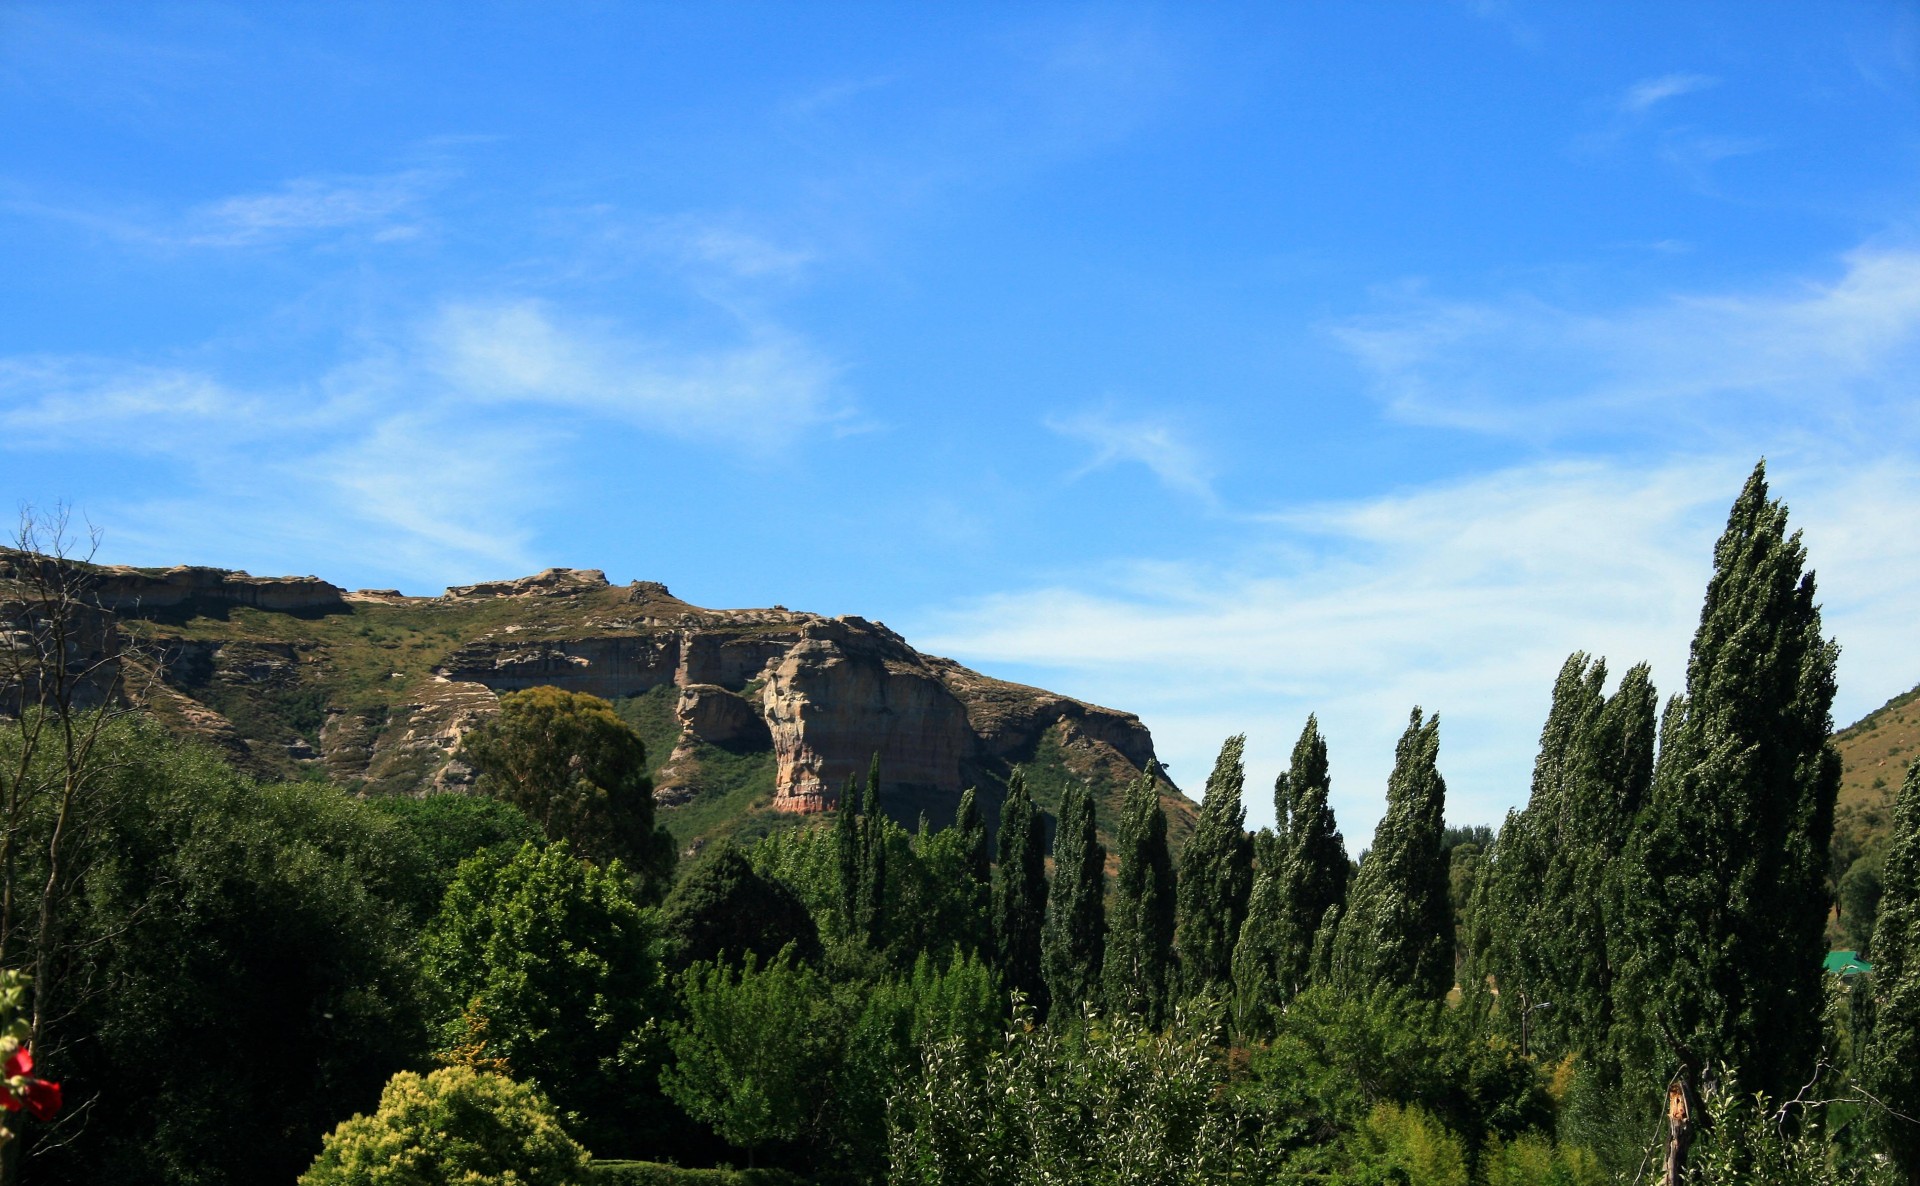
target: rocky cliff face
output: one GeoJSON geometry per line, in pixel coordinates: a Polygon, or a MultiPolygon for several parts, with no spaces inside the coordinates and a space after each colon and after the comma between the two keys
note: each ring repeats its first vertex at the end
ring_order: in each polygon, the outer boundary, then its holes
{"type": "Polygon", "coordinates": [[[712,610],[687,604],[653,581],[614,588],[598,570],[553,569],[528,577],[451,588],[441,597],[405,597],[391,590],[346,591],[316,578],[263,578],[216,569],[183,567],[163,570],[98,569],[97,598],[147,654],[159,656],[163,681],[146,699],[173,727],[204,737],[265,774],[290,775],[309,764],[370,791],[404,792],[461,786],[473,776],[456,758],[463,733],[496,711],[500,693],[548,684],[629,704],[661,704],[653,745],[658,796],[669,809],[701,795],[700,764],[719,756],[771,774],[760,808],[783,813],[821,812],[876,755],[893,802],[944,816],[968,784],[996,790],[1010,766],[1048,753],[1068,775],[1119,784],[1153,760],[1152,737],[1134,715],[984,676],[950,660],[922,654],[881,623],[784,609],[712,610]]]}
{"type": "MultiPolygon", "coordinates": [[[[979,675],[947,659],[922,655],[884,625],[853,616],[830,618],[780,609],[719,612],[688,606],[658,584],[636,584],[623,591],[634,617],[602,620],[611,633],[523,641],[511,635],[480,638],[451,652],[435,673],[449,682],[479,685],[498,692],[546,684],[610,698],[641,695],[667,683],[681,690],[676,710],[684,735],[675,752],[685,756],[695,740],[729,747],[769,745],[776,761],[773,806],[789,812],[813,812],[832,807],[845,780],[863,773],[876,754],[887,786],[925,798],[953,798],[985,768],[1023,759],[1049,728],[1068,722],[1088,744],[1108,748],[1130,769],[1142,769],[1152,757],[1151,736],[1136,716],[979,675]]],[[[552,596],[557,588],[586,589],[541,576],[449,591],[449,597],[468,598],[482,588],[499,597],[552,596]]],[[[664,796],[674,795],[674,762],[660,779],[664,796]]]]}

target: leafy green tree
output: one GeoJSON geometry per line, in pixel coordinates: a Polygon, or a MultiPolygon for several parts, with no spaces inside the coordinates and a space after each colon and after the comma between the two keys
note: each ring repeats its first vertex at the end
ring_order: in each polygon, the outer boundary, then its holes
{"type": "Polygon", "coordinates": [[[497,1069],[541,1088],[564,1112],[580,1116],[579,1131],[591,1146],[608,1155],[622,1154],[640,1140],[644,1109],[654,1070],[646,1041],[649,1021],[655,1014],[659,970],[654,953],[659,924],[629,894],[624,871],[616,861],[602,868],[575,858],[567,841],[539,850],[529,843],[506,862],[483,854],[464,863],[422,939],[422,959],[440,1051],[472,1064],[497,1069]]]}
{"type": "Polygon", "coordinates": [[[1292,752],[1289,769],[1275,784],[1276,818],[1284,823],[1276,868],[1279,896],[1287,911],[1284,938],[1274,967],[1278,989],[1284,1000],[1303,990],[1308,985],[1314,939],[1329,911],[1345,902],[1352,869],[1329,801],[1330,781],[1327,747],[1315,716],[1310,715],[1292,752]]]}
{"type": "Polygon", "coordinates": [[[877,752],[871,760],[859,820],[858,835],[860,846],[857,889],[855,894],[854,932],[876,949],[885,947],[890,929],[889,909],[893,905],[889,891],[888,848],[889,832],[896,830],[882,809],[879,758],[877,752]]]}
{"type": "Polygon", "coordinates": [[[753,1156],[818,1134],[832,1099],[832,1077],[840,1059],[844,1022],[824,978],[785,953],[762,966],[750,954],[738,969],[723,964],[695,965],[681,979],[680,994],[685,1018],[670,1025],[668,1039],[674,1058],[661,1074],[662,1087],[689,1115],[712,1126],[723,1139],[753,1156]]]}
{"type": "Polygon", "coordinates": [[[1273,1010],[1283,1003],[1278,974],[1279,954],[1287,936],[1286,904],[1281,895],[1281,879],[1271,865],[1258,870],[1250,893],[1249,908],[1233,952],[1233,982],[1232,1015],[1236,1034],[1249,1041],[1266,1033],[1273,1010]]]}
{"type": "Polygon", "coordinates": [[[1920,1116],[1920,760],[1910,765],[1894,806],[1892,836],[1883,862],[1884,890],[1874,928],[1875,964],[1871,980],[1869,1036],[1860,1059],[1860,1079],[1884,1107],[1873,1112],[1877,1134],[1908,1183],[1920,1183],[1920,1126],[1904,1118],[1920,1116]]]}
{"type": "Polygon", "coordinates": [[[236,772],[210,750],[176,741],[147,719],[123,718],[101,732],[90,860],[65,920],[66,984],[78,988],[35,1046],[39,1074],[64,1081],[67,1116],[86,1120],[31,1151],[32,1180],[145,1184],[282,1182],[297,1175],[324,1133],[397,1070],[425,1054],[407,904],[418,899],[424,878],[417,851],[385,817],[327,785],[260,786],[236,772]]]}
{"type": "Polygon", "coordinates": [[[1345,985],[1364,986],[1380,983],[1409,988],[1420,996],[1437,998],[1446,994],[1453,982],[1453,947],[1447,861],[1442,849],[1445,785],[1436,767],[1439,717],[1425,719],[1417,706],[1396,749],[1396,764],[1389,779],[1386,810],[1375,832],[1373,844],[1357,875],[1333,945],[1334,976],[1345,985]]]}
{"type": "Polygon", "coordinates": [[[1043,820],[1027,789],[1023,770],[1016,769],[1009,779],[997,836],[998,862],[995,875],[993,923],[998,967],[1005,988],[1025,994],[1039,1013],[1045,1011],[1047,988],[1041,964],[1042,934],[1047,906],[1048,885],[1045,870],[1045,833],[1043,820]]]}
{"type": "Polygon", "coordinates": [[[1104,963],[1105,997],[1110,1012],[1137,1015],[1156,1026],[1167,1016],[1172,990],[1176,895],[1176,878],[1167,838],[1167,819],[1160,801],[1156,772],[1149,769],[1126,790],[1118,836],[1119,864],[1104,963]]]}
{"type": "Polygon", "coordinates": [[[980,808],[976,789],[969,787],[962,795],[958,805],[953,829],[966,856],[966,867],[974,881],[984,887],[990,884],[990,856],[986,820],[980,808]]]}
{"type": "Polygon", "coordinates": [[[425,1076],[401,1071],[386,1085],[374,1114],[353,1116],[326,1137],[318,1158],[299,1179],[299,1186],[518,1186],[585,1186],[591,1179],[587,1152],[567,1135],[548,1102],[537,1090],[498,1075],[479,1073],[468,1067],[448,1067],[425,1076]]]}
{"type": "Polygon", "coordinates": [[[1216,992],[1224,996],[1230,987],[1233,947],[1245,918],[1252,881],[1252,841],[1245,830],[1243,750],[1245,735],[1235,735],[1224,742],[1207,783],[1194,831],[1182,852],[1178,878],[1175,947],[1183,988],[1189,994],[1216,992]]]}
{"type": "Polygon", "coordinates": [[[1611,698],[1603,694],[1607,673],[1605,662],[1577,652],[1566,661],[1556,681],[1526,809],[1510,816],[1500,835],[1479,908],[1486,952],[1472,958],[1477,975],[1492,974],[1499,989],[1504,1024],[1532,1048],[1554,1057],[1577,1051],[1613,1078],[1615,970],[1622,957],[1621,904],[1608,889],[1609,871],[1622,856],[1652,780],[1657,700],[1645,664],[1630,669],[1611,698]]]}
{"type": "Polygon", "coordinates": [[[651,784],[647,774],[645,747],[639,735],[601,698],[550,687],[537,687],[501,696],[499,715],[468,734],[461,752],[481,773],[480,787],[524,810],[550,840],[567,839],[582,858],[602,864],[619,859],[639,881],[643,900],[658,901],[668,886],[676,854],[670,834],[655,824],[651,784]]]}
{"type": "Polygon", "coordinates": [[[1261,1126],[1238,1113],[1228,1082],[1225,1053],[1196,1025],[1153,1030],[1136,1018],[1116,1018],[1085,1027],[1043,1026],[1024,1010],[985,1057],[955,1039],[923,1045],[921,1074],[898,1096],[893,1111],[890,1182],[898,1186],[1038,1186],[1069,1182],[1140,1186],[1180,1183],[1192,1186],[1274,1180],[1277,1163],[1249,1136],[1261,1126]]]}
{"type": "Polygon", "coordinates": [[[917,836],[915,849],[922,863],[929,892],[929,907],[915,921],[925,929],[921,939],[932,937],[935,942],[949,942],[969,954],[987,954],[991,948],[988,915],[991,891],[991,867],[987,860],[986,832],[971,789],[963,793],[956,825],[917,836]]]}
{"type": "Polygon", "coordinates": [[[1098,840],[1092,790],[1086,783],[1071,784],[1064,793],[1054,847],[1054,879],[1049,894],[1042,938],[1044,971],[1055,1015],[1077,1017],[1083,1006],[1098,1003],[1105,944],[1105,849],[1098,840]]]}
{"type": "Polygon", "coordinates": [[[864,875],[863,797],[860,784],[850,775],[838,798],[833,831],[837,878],[836,887],[837,924],[833,932],[839,935],[863,935],[859,922],[861,916],[864,875]]]}
{"type": "Polygon", "coordinates": [[[696,962],[736,962],[749,952],[764,962],[792,944],[798,958],[812,963],[822,955],[818,932],[810,912],[794,891],[779,881],[759,875],[738,847],[724,842],[712,848],[679,880],[661,908],[661,925],[676,970],[696,962]]]}
{"type": "Polygon", "coordinates": [[[1272,1010],[1305,989],[1310,979],[1315,938],[1327,916],[1344,901],[1350,866],[1328,799],[1330,784],[1326,746],[1315,717],[1310,716],[1293,750],[1290,768],[1275,780],[1275,812],[1281,831],[1266,842],[1233,958],[1234,1014],[1241,1034],[1263,1033],[1272,1010]]]}
{"type": "Polygon", "coordinates": [[[403,795],[387,796],[366,800],[373,809],[392,819],[398,831],[409,839],[426,864],[421,898],[412,904],[415,917],[423,921],[437,911],[444,893],[461,863],[483,849],[508,857],[526,843],[544,844],[546,838],[525,813],[506,803],[488,797],[459,793],[437,793],[418,798],[403,795]]]}
{"type": "Polygon", "coordinates": [[[1663,1026],[1701,1059],[1736,1066],[1751,1089],[1788,1098],[1814,1067],[1821,1031],[1824,931],[1829,904],[1825,880],[1840,762],[1829,740],[1837,647],[1823,637],[1815,586],[1798,533],[1787,535],[1787,508],[1769,498],[1763,464],[1747,480],[1721,537],[1688,667],[1687,696],[1673,700],[1664,716],[1658,761],[1647,806],[1619,872],[1628,938],[1616,1003],[1631,1012],[1630,1062],[1647,1079],[1664,1082],[1672,1057],[1661,1035],[1663,1026]]]}

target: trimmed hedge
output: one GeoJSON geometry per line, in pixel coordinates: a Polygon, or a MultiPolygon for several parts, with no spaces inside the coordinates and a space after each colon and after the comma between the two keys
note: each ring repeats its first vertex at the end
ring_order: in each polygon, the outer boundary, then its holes
{"type": "Polygon", "coordinates": [[[636,1161],[596,1160],[591,1165],[591,1182],[596,1186],[810,1186],[809,1180],[784,1170],[774,1169],[749,1169],[743,1170],[686,1168],[654,1162],[636,1161]]]}

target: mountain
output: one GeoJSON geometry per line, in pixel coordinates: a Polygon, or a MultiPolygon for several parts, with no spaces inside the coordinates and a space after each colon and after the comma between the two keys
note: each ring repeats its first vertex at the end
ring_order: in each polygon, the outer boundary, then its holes
{"type": "Polygon", "coordinates": [[[1835,825],[1837,859],[1848,861],[1883,842],[1890,828],[1892,802],[1920,745],[1920,686],[1896,696],[1854,724],[1835,733],[1834,741],[1844,764],[1835,825]]]}
{"type": "MultiPolygon", "coordinates": [[[[1102,827],[1115,818],[1120,790],[1155,758],[1150,732],[1134,715],[986,676],[947,659],[922,654],[882,623],[785,609],[713,610],[688,604],[654,581],[613,587],[599,570],[553,568],[532,576],[451,588],[438,597],[410,597],[393,590],[345,590],[316,577],[261,577],[212,567],[145,568],[93,567],[91,599],[110,614],[134,693],[167,727],[222,747],[236,763],[263,778],[325,779],[361,794],[411,794],[468,788],[475,774],[457,756],[462,735],[496,711],[500,693],[546,684],[607,698],[646,740],[661,818],[689,851],[719,835],[752,836],[831,807],[848,776],[862,777],[878,753],[886,808],[904,823],[950,821],[963,788],[976,785],[995,814],[1009,771],[1023,764],[1042,806],[1052,808],[1069,781],[1089,780],[1099,793],[1102,827]]],[[[1169,781],[1161,789],[1175,835],[1190,831],[1194,808],[1169,781]]]]}

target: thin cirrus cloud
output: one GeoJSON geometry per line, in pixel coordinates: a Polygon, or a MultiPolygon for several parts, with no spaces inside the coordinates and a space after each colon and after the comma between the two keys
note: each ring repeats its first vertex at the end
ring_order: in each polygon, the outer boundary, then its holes
{"type": "Polygon", "coordinates": [[[1110,408],[1096,408],[1071,414],[1050,416],[1042,422],[1051,431],[1091,447],[1091,455],[1069,475],[1070,482],[1114,465],[1135,464],[1145,467],[1167,488],[1210,502],[1215,500],[1211,468],[1205,456],[1177,425],[1161,417],[1127,415],[1110,408]]]}
{"type": "MultiPolygon", "coordinates": [[[[1249,770],[1271,779],[1308,712],[1317,713],[1333,745],[1336,801],[1356,852],[1377,816],[1396,737],[1415,703],[1444,717],[1442,767],[1449,780],[1451,820],[1493,823],[1525,797],[1531,754],[1555,671],[1576,648],[1608,657],[1616,677],[1635,661],[1650,661],[1662,695],[1683,689],[1685,654],[1710,566],[1712,542],[1752,458],[1700,456],[1647,466],[1600,461],[1542,463],[1396,495],[1295,509],[1259,523],[1255,558],[1233,566],[1172,562],[1122,565],[1098,586],[1054,586],[1003,594],[949,607],[914,628],[927,646],[969,661],[992,661],[1085,698],[1124,705],[1153,722],[1157,746],[1182,784],[1197,784],[1223,736],[1249,732],[1249,770]]],[[[1774,494],[1787,498],[1819,570],[1828,630],[1843,642],[1841,718],[1848,720],[1909,685],[1920,647],[1906,627],[1907,591],[1920,577],[1920,467],[1889,462],[1856,468],[1803,463],[1773,467],[1774,494]],[[1847,527],[1865,518],[1886,529],[1870,533],[1847,527]]],[[[1258,794],[1248,796],[1255,818],[1271,814],[1258,794]]]]}
{"type": "Polygon", "coordinates": [[[132,244],[159,249],[237,249],[266,247],[317,235],[355,233],[375,242],[394,242],[418,237],[429,223],[425,200],[449,177],[438,168],[414,168],[386,174],[309,176],[290,179],[273,189],[233,194],[167,214],[119,208],[83,200],[48,200],[13,192],[3,205],[12,213],[76,226],[132,244]]]}
{"type": "Polygon", "coordinates": [[[1673,73],[1641,80],[1628,87],[1618,103],[1621,111],[1633,115],[1641,115],[1669,100],[1715,87],[1721,81],[1716,77],[1693,73],[1673,73]]]}
{"type": "Polygon", "coordinates": [[[424,194],[441,179],[438,173],[426,170],[410,170],[382,176],[338,178],[297,178],[272,191],[231,196],[197,208],[188,215],[185,241],[198,246],[250,246],[309,232],[368,228],[376,239],[391,240],[418,234],[418,224],[410,219],[424,194]]]}
{"type": "Polygon", "coordinates": [[[1415,296],[1400,311],[1356,318],[1327,327],[1330,337],[1355,359],[1393,415],[1412,422],[1461,428],[1545,442],[1595,432],[1658,438],[1681,428],[1719,438],[1748,435],[1757,422],[1773,428],[1908,435],[1915,427],[1909,380],[1920,360],[1920,250],[1877,247],[1858,249],[1843,258],[1837,279],[1798,282],[1769,292],[1678,296],[1653,305],[1605,313],[1574,312],[1524,294],[1497,301],[1451,301],[1415,296]]]}

